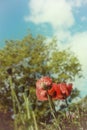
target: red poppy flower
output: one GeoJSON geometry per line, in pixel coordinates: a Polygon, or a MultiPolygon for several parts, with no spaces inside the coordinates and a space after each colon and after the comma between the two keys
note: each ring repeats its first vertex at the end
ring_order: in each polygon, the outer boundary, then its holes
{"type": "Polygon", "coordinates": [[[42,88],[36,88],[36,92],[37,98],[38,100],[43,101],[48,100],[47,95],[47,91],[42,88]]]}
{"type": "Polygon", "coordinates": [[[66,98],[69,96],[70,96],[72,89],[72,84],[69,84],[64,83],[60,84],[60,86],[61,92],[65,99],[66,98]]]}
{"type": "Polygon", "coordinates": [[[48,100],[47,95],[47,94],[50,95],[52,99],[56,100],[61,99],[65,99],[71,94],[72,88],[72,84],[60,83],[61,84],[52,83],[52,79],[48,77],[43,77],[37,81],[36,84],[36,93],[38,100],[42,101],[47,100],[48,100]]]}
{"type": "Polygon", "coordinates": [[[36,82],[36,87],[38,88],[49,89],[52,83],[52,79],[46,76],[41,78],[36,82]]]}
{"type": "Polygon", "coordinates": [[[61,83],[59,84],[54,83],[53,82],[52,87],[49,91],[48,89],[48,94],[54,99],[65,99],[69,96],[70,96],[72,89],[72,84],[61,83]]]}
{"type": "Polygon", "coordinates": [[[47,95],[47,90],[51,88],[52,80],[52,79],[46,76],[47,77],[43,77],[39,79],[36,83],[36,93],[38,100],[42,101],[47,100],[48,100],[47,95]]]}
{"type": "Polygon", "coordinates": [[[63,97],[61,93],[61,91],[58,85],[59,84],[54,83],[53,82],[52,87],[49,91],[48,89],[48,94],[54,99],[62,99],[63,97]]]}
{"type": "Polygon", "coordinates": [[[69,83],[67,86],[67,88],[70,96],[73,86],[72,88],[72,83],[69,83]]]}

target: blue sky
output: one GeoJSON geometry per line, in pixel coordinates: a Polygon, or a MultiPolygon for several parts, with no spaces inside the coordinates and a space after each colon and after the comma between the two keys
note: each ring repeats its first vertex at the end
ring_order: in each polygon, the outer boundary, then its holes
{"type": "Polygon", "coordinates": [[[86,58],[87,52],[87,7],[87,0],[0,0],[0,48],[2,48],[3,47],[5,43],[4,42],[5,40],[14,39],[21,39],[28,33],[28,29],[30,29],[32,34],[35,36],[35,35],[40,34],[44,35],[50,38],[54,36],[56,36],[58,40],[58,45],[62,48],[70,47],[73,52],[75,52],[76,55],[79,59],[82,65],[83,73],[85,78],[80,80],[79,82],[78,78],[75,83],[75,86],[79,88],[82,92],[84,94],[86,94],[87,92],[86,83],[87,85],[87,62],[86,58]]]}
{"type": "Polygon", "coordinates": [[[29,2],[27,0],[23,1],[25,0],[0,0],[0,46],[4,46],[1,44],[4,43],[4,40],[9,39],[19,39],[23,37],[27,32],[28,25],[25,22],[23,18],[25,14],[26,15],[28,11],[27,3],[29,2]]]}
{"type": "Polygon", "coordinates": [[[49,29],[50,27],[52,31],[52,27],[48,24],[46,25],[46,29],[44,32],[43,27],[44,23],[43,25],[36,25],[32,22],[27,22],[24,20],[24,16],[28,15],[30,11],[29,12],[29,8],[28,6],[29,0],[0,0],[0,47],[3,47],[4,45],[4,41],[8,39],[21,39],[28,33],[28,29],[30,29],[33,35],[37,35],[37,33],[40,34],[48,35],[52,35],[53,34],[51,30],[50,32],[49,29]]]}
{"type": "MultiPolygon", "coordinates": [[[[27,34],[28,30],[29,29],[30,29],[33,35],[42,34],[46,36],[53,36],[55,31],[55,30],[50,20],[44,20],[40,22],[35,23],[35,21],[30,20],[24,20],[25,15],[26,16],[28,17],[29,15],[31,16],[35,10],[31,9],[30,10],[29,2],[34,3],[34,7],[36,8],[38,7],[37,2],[36,0],[7,0],[9,1],[4,0],[0,0],[0,47],[2,47],[4,43],[4,40],[9,39],[21,39],[27,34]]],[[[75,23],[73,28],[73,26],[70,27],[70,32],[74,33],[78,32],[85,31],[87,30],[87,18],[86,20],[87,14],[87,5],[85,4],[82,5],[84,6],[78,5],[76,7],[72,7],[73,9],[73,11],[72,12],[75,19],[75,23]],[[80,19],[83,18],[83,20],[80,19]]],[[[42,0],[42,1],[44,4],[45,6],[45,0],[42,0]]],[[[50,1],[53,1],[53,0],[47,0],[48,1],[47,5],[50,1]]],[[[58,2],[57,3],[58,5],[60,1],[61,0],[57,0],[58,2]]],[[[70,0],[66,0],[66,3],[68,1],[72,1],[70,0]]],[[[39,3],[41,0],[38,0],[38,4],[39,3]]],[[[80,0],[73,0],[76,1],[82,1],[80,0]]],[[[56,9],[54,7],[53,10],[55,10],[56,9]]],[[[43,16],[46,14],[44,13],[42,16],[43,16]]],[[[79,4],[82,2],[78,2],[79,4]]],[[[54,12],[55,13],[57,11],[54,11],[54,12]]],[[[54,3],[56,0],[54,0],[54,3]]],[[[38,14],[39,13],[35,14],[38,15],[38,14]]],[[[64,3],[63,1],[62,3],[64,3]]],[[[32,7],[32,4],[31,5],[32,7]]],[[[55,4],[54,5],[55,7],[55,4]]],[[[43,10],[44,12],[44,9],[43,10]]],[[[63,14],[64,16],[64,13],[63,14]]]]}

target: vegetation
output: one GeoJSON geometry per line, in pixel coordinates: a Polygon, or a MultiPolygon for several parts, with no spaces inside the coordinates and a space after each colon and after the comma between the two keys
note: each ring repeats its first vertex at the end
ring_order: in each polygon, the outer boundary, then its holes
{"type": "MultiPolygon", "coordinates": [[[[50,76],[53,80],[53,81],[57,83],[62,82],[70,82],[74,81],[76,77],[80,78],[81,76],[81,66],[78,59],[77,58],[74,54],[74,53],[69,50],[71,49],[61,50],[59,48],[56,39],[53,38],[51,41],[47,42],[47,39],[40,35],[34,38],[31,34],[30,34],[23,38],[25,39],[19,41],[19,40],[13,41],[15,40],[6,41],[6,46],[2,49],[0,51],[0,106],[5,110],[9,110],[13,109],[13,112],[15,117],[14,122],[15,130],[25,130],[23,129],[30,130],[51,130],[52,128],[56,130],[54,123],[54,119],[52,117],[48,103],[48,101],[44,101],[44,102],[37,101],[37,98],[35,92],[36,85],[35,84],[37,80],[38,79],[43,76],[50,76]]],[[[61,106],[61,110],[56,111],[57,119],[61,128],[62,129],[67,129],[62,127],[66,127],[61,124],[61,123],[65,124],[64,119],[65,121],[66,115],[66,111],[69,111],[70,107],[65,105],[63,111],[61,106]]],[[[71,97],[69,97],[68,101],[79,95],[79,91],[77,90],[73,90],[71,97]]],[[[71,120],[69,116],[69,120],[67,119],[67,123],[69,123],[68,121],[72,121],[71,120]]],[[[55,101],[54,103],[54,107],[55,105],[55,101]]]]}

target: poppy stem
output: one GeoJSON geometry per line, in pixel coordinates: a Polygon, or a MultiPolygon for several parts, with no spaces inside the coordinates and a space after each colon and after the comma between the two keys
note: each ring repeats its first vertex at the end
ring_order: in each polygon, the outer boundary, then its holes
{"type": "Polygon", "coordinates": [[[66,98],[65,100],[67,107],[69,106],[66,98]]]}
{"type": "MultiPolygon", "coordinates": [[[[67,99],[65,99],[65,100],[67,107],[67,109],[69,105],[67,99]]],[[[68,110],[69,114],[69,118],[71,118],[71,115],[69,109],[68,110]]]]}
{"type": "Polygon", "coordinates": [[[50,106],[51,113],[55,121],[55,122],[54,124],[58,130],[61,130],[61,128],[60,129],[59,122],[58,122],[54,113],[55,112],[55,108],[53,108],[53,102],[52,102],[52,98],[50,97],[49,94],[46,95],[48,96],[49,106],[50,106]],[[55,123],[57,123],[55,124],[55,123]]]}

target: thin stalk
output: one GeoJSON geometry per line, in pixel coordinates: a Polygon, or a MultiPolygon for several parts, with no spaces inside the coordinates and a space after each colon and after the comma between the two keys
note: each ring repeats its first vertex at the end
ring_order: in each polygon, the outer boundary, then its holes
{"type": "MultiPolygon", "coordinates": [[[[68,109],[69,104],[68,106],[68,104],[67,99],[65,99],[65,103],[66,103],[68,109]]],[[[71,118],[71,115],[69,109],[68,110],[69,114],[69,118],[71,118]]]]}
{"type": "MultiPolygon", "coordinates": [[[[13,89],[12,85],[13,87],[11,76],[9,76],[9,80],[10,84],[11,94],[13,106],[14,115],[16,115],[16,108],[14,95],[13,89]]],[[[14,129],[17,130],[17,122],[14,118],[14,129]]]]}
{"type": "MultiPolygon", "coordinates": [[[[13,77],[9,76],[10,85],[11,91],[11,95],[14,103],[13,102],[14,113],[16,112],[16,104],[14,104],[16,102],[17,104],[20,116],[21,119],[23,124],[24,124],[24,121],[22,117],[21,116],[21,109],[20,104],[18,100],[15,92],[13,86],[12,78],[13,77]]],[[[16,119],[15,120],[17,123],[16,119]]]]}
{"type": "MultiPolygon", "coordinates": [[[[38,130],[36,119],[34,111],[33,112],[32,110],[30,114],[29,103],[30,105],[28,97],[24,96],[26,95],[24,93],[23,96],[25,103],[26,110],[28,118],[29,119],[31,119],[31,114],[32,114],[33,119],[35,127],[35,130],[38,130]]],[[[30,130],[34,130],[34,127],[32,125],[27,128],[30,130]]]]}
{"type": "Polygon", "coordinates": [[[33,126],[31,126],[30,125],[29,130],[34,130],[33,126]]]}
{"type": "Polygon", "coordinates": [[[25,100],[25,105],[27,113],[28,119],[32,118],[31,117],[29,108],[29,104],[28,97],[25,96],[25,94],[23,94],[24,102],[25,100]]]}
{"type": "Polygon", "coordinates": [[[36,118],[34,111],[32,111],[33,120],[34,122],[35,130],[39,130],[38,129],[36,118]]]}
{"type": "Polygon", "coordinates": [[[54,113],[55,109],[53,109],[52,105],[52,103],[53,105],[51,97],[50,98],[49,94],[47,94],[49,103],[50,108],[51,112],[52,115],[55,121],[56,125],[54,124],[58,130],[62,130],[61,129],[59,125],[59,122],[58,122],[54,113]]]}
{"type": "Polygon", "coordinates": [[[10,83],[11,91],[14,98],[16,100],[19,111],[19,113],[21,109],[20,106],[19,101],[18,101],[17,97],[13,88],[13,85],[11,76],[9,77],[10,83]]]}

